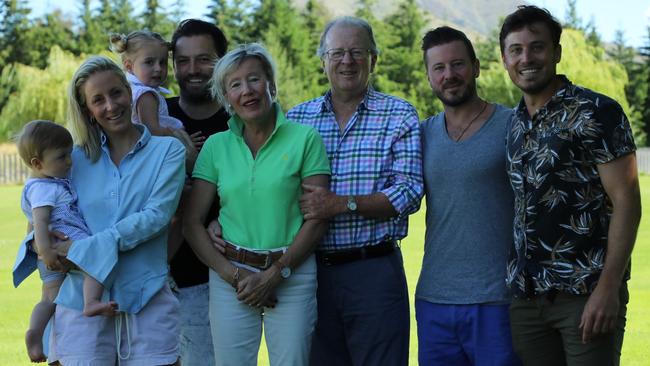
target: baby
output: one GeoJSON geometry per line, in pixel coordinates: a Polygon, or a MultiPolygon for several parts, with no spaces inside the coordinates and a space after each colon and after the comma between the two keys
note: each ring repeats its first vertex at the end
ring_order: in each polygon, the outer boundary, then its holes
{"type": "MultiPolygon", "coordinates": [[[[77,198],[67,177],[71,167],[71,156],[73,141],[69,132],[62,126],[50,121],[35,120],[26,124],[16,139],[19,154],[31,171],[22,192],[21,207],[34,231],[33,249],[39,254],[38,269],[43,283],[41,300],[33,309],[30,320],[29,328],[26,333],[26,342],[28,354],[32,362],[40,362],[45,361],[41,340],[46,326],[55,309],[54,302],[66,273],[52,271],[61,266],[58,255],[50,238],[50,231],[59,231],[74,241],[92,235],[76,205],[77,198]]],[[[117,304],[113,301],[105,303],[100,301],[104,289],[103,285],[86,274],[84,281],[84,308],[83,312],[86,316],[113,315],[117,309],[117,304]]]]}

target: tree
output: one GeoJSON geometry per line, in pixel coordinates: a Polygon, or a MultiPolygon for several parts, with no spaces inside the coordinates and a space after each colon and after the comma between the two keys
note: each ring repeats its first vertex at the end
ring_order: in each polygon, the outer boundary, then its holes
{"type": "Polygon", "coordinates": [[[149,30],[156,31],[159,24],[162,16],[160,6],[158,0],[146,0],[145,9],[141,16],[143,23],[144,28],[149,30]]]}
{"type": "Polygon", "coordinates": [[[303,20],[308,34],[307,40],[309,49],[313,50],[314,55],[319,45],[321,32],[323,31],[325,24],[331,17],[329,13],[321,6],[317,0],[308,0],[302,13],[303,20]]]}
{"type": "Polygon", "coordinates": [[[75,35],[72,28],[73,25],[71,20],[65,18],[59,9],[47,14],[40,18],[33,21],[32,25],[26,32],[24,36],[25,41],[31,46],[27,47],[26,58],[21,63],[41,68],[46,68],[52,45],[57,45],[60,49],[75,54],[79,52],[75,40],[75,35]]]}
{"type": "Polygon", "coordinates": [[[377,19],[374,14],[374,11],[376,0],[359,0],[357,9],[355,12],[355,16],[365,20],[375,29],[375,26],[378,24],[377,19]]]}
{"type": "Polygon", "coordinates": [[[208,8],[210,12],[206,15],[223,31],[230,43],[235,45],[249,42],[254,38],[250,38],[251,31],[251,15],[248,11],[250,4],[250,0],[212,0],[208,8]]]}
{"type": "MultiPolygon", "coordinates": [[[[112,32],[126,34],[141,28],[140,24],[133,18],[133,8],[130,0],[100,0],[100,14],[96,19],[100,21],[105,32],[106,33],[112,32]]],[[[106,37],[106,43],[108,46],[108,37],[106,37]]]]}
{"type": "Polygon", "coordinates": [[[253,9],[252,16],[252,23],[248,34],[251,41],[261,41],[272,26],[278,23],[278,16],[284,19],[282,12],[283,9],[289,8],[292,6],[285,0],[260,0],[258,6],[253,9]]]}
{"type": "Polygon", "coordinates": [[[143,20],[143,27],[149,30],[160,34],[167,39],[171,38],[171,36],[175,28],[175,23],[167,15],[167,14],[160,4],[158,0],[146,0],[145,10],[141,16],[143,20]]]}
{"type": "MultiPolygon", "coordinates": [[[[575,84],[581,85],[608,96],[617,101],[622,107],[628,117],[633,115],[633,111],[626,97],[625,89],[628,84],[628,75],[624,66],[615,60],[597,56],[604,53],[603,47],[594,47],[589,44],[584,33],[576,30],[568,29],[563,33],[562,43],[563,49],[562,59],[558,67],[558,73],[566,74],[575,84]]],[[[630,119],[635,139],[642,144],[645,140],[645,131],[638,120],[630,119]]]]}
{"type": "Polygon", "coordinates": [[[66,89],[74,72],[82,61],[70,53],[62,50],[57,46],[53,46],[47,60],[47,67],[43,69],[14,63],[13,75],[5,74],[5,69],[0,77],[0,85],[2,85],[6,77],[11,77],[15,79],[16,90],[8,97],[6,104],[0,113],[0,137],[4,140],[8,139],[26,123],[35,119],[48,119],[65,125],[66,119],[66,89]]]}
{"type": "Polygon", "coordinates": [[[326,23],[332,16],[319,4],[317,0],[308,0],[302,13],[304,23],[307,35],[307,43],[304,47],[306,67],[306,73],[311,76],[311,83],[307,86],[308,94],[313,96],[321,94],[327,89],[328,80],[326,76],[322,71],[322,67],[320,59],[317,55],[317,50],[320,44],[320,37],[326,23]]]}
{"type": "Polygon", "coordinates": [[[420,48],[422,33],[426,23],[415,0],[404,0],[398,6],[395,12],[387,17],[381,36],[384,41],[383,50],[376,74],[376,87],[380,90],[405,99],[412,103],[422,116],[433,114],[439,110],[427,81],[420,48]]]}
{"type": "Polygon", "coordinates": [[[584,29],[587,38],[587,42],[591,45],[595,47],[597,47],[601,46],[602,42],[601,38],[596,29],[594,17],[592,16],[587,24],[584,29]]]}
{"type": "Polygon", "coordinates": [[[646,133],[646,136],[650,136],[650,26],[646,28],[647,32],[646,39],[646,44],[640,49],[640,53],[644,58],[642,69],[641,77],[645,79],[645,87],[643,88],[645,91],[645,96],[642,96],[644,100],[641,106],[641,123],[643,131],[646,133]]]}
{"type": "Polygon", "coordinates": [[[0,26],[0,68],[15,62],[24,63],[28,58],[28,51],[26,34],[30,27],[30,23],[28,17],[31,11],[26,5],[26,0],[3,0],[0,3],[0,13],[1,17],[0,26]]]}
{"type": "Polygon", "coordinates": [[[273,0],[264,2],[260,5],[269,11],[262,16],[259,10],[255,12],[255,16],[261,16],[260,20],[254,19],[254,24],[263,24],[267,22],[261,38],[269,47],[271,54],[275,56],[280,70],[291,73],[280,77],[286,82],[279,84],[279,95],[284,107],[292,107],[298,103],[316,96],[319,92],[318,83],[320,72],[313,72],[314,51],[309,49],[309,34],[303,31],[305,27],[303,20],[288,0],[273,0]],[[292,92],[295,96],[290,98],[287,93],[292,92]]]}
{"type": "Polygon", "coordinates": [[[514,107],[519,101],[521,97],[521,92],[511,81],[508,74],[504,69],[502,62],[499,41],[499,29],[494,29],[487,38],[474,42],[474,47],[480,62],[481,68],[479,77],[477,81],[477,89],[480,96],[491,102],[495,102],[510,107],[514,107]]]}
{"type": "MultiPolygon", "coordinates": [[[[10,97],[18,88],[18,84],[16,76],[15,64],[10,64],[3,67],[0,73],[0,114],[8,101],[10,97]]],[[[0,134],[0,141],[4,140],[0,134]]],[[[0,124],[2,123],[0,119],[0,124]]]]}
{"type": "Polygon", "coordinates": [[[184,0],[174,0],[170,6],[170,10],[168,16],[170,21],[171,21],[175,24],[179,23],[184,18],[186,13],[185,9],[187,5],[184,0]]]}
{"type": "MultiPolygon", "coordinates": [[[[649,132],[648,124],[644,123],[643,114],[645,107],[645,99],[648,92],[648,82],[647,77],[648,73],[648,69],[641,60],[642,56],[632,47],[627,46],[625,42],[625,36],[622,30],[616,30],[615,37],[612,48],[608,51],[608,55],[614,60],[621,64],[625,68],[628,78],[628,82],[625,86],[625,92],[626,98],[630,106],[630,110],[628,117],[633,126],[639,126],[639,129],[645,132],[646,139],[649,132]]],[[[647,141],[643,141],[641,135],[637,134],[636,143],[640,146],[646,145],[647,141]]]]}
{"type": "Polygon", "coordinates": [[[575,29],[579,30],[582,29],[582,19],[578,16],[577,7],[577,0],[567,0],[567,5],[565,14],[565,18],[564,27],[575,29]]]}
{"type": "Polygon", "coordinates": [[[107,48],[107,38],[101,29],[100,24],[93,16],[90,6],[90,0],[80,0],[81,25],[76,36],[79,53],[90,54],[95,54],[107,48]]]}
{"type": "Polygon", "coordinates": [[[104,35],[105,40],[104,41],[107,46],[108,42],[107,32],[113,32],[112,29],[114,28],[112,24],[113,22],[112,8],[110,0],[99,0],[100,4],[98,8],[97,15],[91,19],[102,32],[104,35]]]}

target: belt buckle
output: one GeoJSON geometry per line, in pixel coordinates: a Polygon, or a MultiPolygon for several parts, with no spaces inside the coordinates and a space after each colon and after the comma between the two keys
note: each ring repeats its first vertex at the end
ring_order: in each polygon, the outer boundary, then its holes
{"type": "Polygon", "coordinates": [[[256,251],[259,255],[263,255],[264,257],[264,263],[262,267],[259,267],[264,270],[269,268],[270,267],[272,263],[271,258],[271,251],[269,250],[265,250],[261,251],[256,251]]]}
{"type": "Polygon", "coordinates": [[[328,255],[327,251],[324,251],[319,254],[317,254],[317,258],[319,263],[325,266],[331,266],[332,264],[330,255],[328,255]]]}
{"type": "Polygon", "coordinates": [[[323,255],[321,259],[322,264],[324,264],[326,266],[332,266],[331,257],[328,255],[323,255]]]}

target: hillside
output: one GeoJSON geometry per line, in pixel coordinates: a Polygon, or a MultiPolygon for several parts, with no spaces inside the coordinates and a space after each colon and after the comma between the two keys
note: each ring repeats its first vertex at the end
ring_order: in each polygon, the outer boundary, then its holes
{"type": "MultiPolygon", "coordinates": [[[[519,0],[493,0],[489,1],[479,0],[416,0],[427,16],[429,26],[450,25],[461,29],[474,37],[488,34],[499,25],[501,18],[515,10],[517,6],[526,2],[519,0]]],[[[353,15],[357,8],[358,0],[319,0],[320,4],[333,16],[348,15],[353,15]]],[[[400,2],[393,0],[375,0],[375,9],[377,16],[381,18],[394,11],[400,2]]],[[[299,8],[303,8],[307,0],[294,0],[295,5],[299,8]]]]}

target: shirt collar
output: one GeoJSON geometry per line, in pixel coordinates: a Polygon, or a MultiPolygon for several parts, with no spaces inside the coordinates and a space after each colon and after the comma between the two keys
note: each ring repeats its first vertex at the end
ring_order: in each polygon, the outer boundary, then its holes
{"type": "MultiPolygon", "coordinates": [[[[357,110],[362,110],[366,109],[370,110],[374,110],[378,109],[378,103],[377,92],[369,85],[362,100],[358,105],[357,110]]],[[[332,95],[331,88],[323,97],[323,99],[321,103],[320,112],[333,112],[332,95]]]]}
{"type": "MultiPolygon", "coordinates": [[[[144,125],[138,124],[134,124],[135,128],[142,134],[131,151],[135,152],[141,149],[148,143],[151,138],[151,135],[148,129],[144,125]]],[[[104,132],[100,130],[100,141],[102,149],[108,154],[109,154],[108,142],[108,138],[104,132]]]]}
{"type": "Polygon", "coordinates": [[[158,87],[151,87],[141,82],[135,75],[128,72],[126,74],[127,81],[131,84],[138,86],[140,86],[150,88],[155,90],[163,94],[171,94],[171,91],[165,88],[160,86],[158,87]]]}
{"type": "MultiPolygon", "coordinates": [[[[545,105],[538,110],[536,115],[540,116],[545,115],[548,111],[553,109],[557,106],[563,104],[563,100],[568,97],[573,97],[575,93],[575,86],[566,76],[562,74],[558,74],[557,77],[563,84],[546,103],[545,105]]],[[[516,108],[516,112],[518,116],[523,117],[530,118],[523,95],[519,103],[516,108]]]]}
{"type": "MultiPolygon", "coordinates": [[[[243,129],[243,122],[237,114],[233,114],[228,121],[228,125],[230,130],[237,136],[242,137],[243,129]]],[[[279,126],[288,123],[288,121],[283,113],[281,108],[277,102],[273,102],[272,107],[274,110],[276,115],[275,126],[271,136],[278,130],[279,126]]]]}

